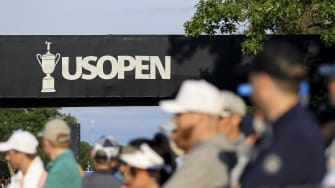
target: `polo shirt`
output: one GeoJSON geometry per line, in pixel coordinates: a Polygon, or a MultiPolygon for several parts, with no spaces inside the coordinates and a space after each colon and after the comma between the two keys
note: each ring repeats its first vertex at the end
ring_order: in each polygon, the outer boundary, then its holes
{"type": "Polygon", "coordinates": [[[259,153],[255,161],[250,163],[243,175],[241,182],[242,187],[250,188],[267,187],[288,187],[306,185],[317,185],[321,182],[326,170],[326,166],[324,154],[324,145],[319,128],[318,127],[316,121],[311,113],[298,104],[290,109],[270,125],[272,129],[272,134],[270,138],[265,141],[266,143],[256,145],[256,149],[259,149],[259,153]]]}
{"type": "Polygon", "coordinates": [[[59,154],[55,159],[56,160],[51,161],[47,166],[48,175],[45,183],[44,188],[82,188],[82,179],[79,170],[78,165],[73,154],[71,150],[68,149],[59,154]]]}

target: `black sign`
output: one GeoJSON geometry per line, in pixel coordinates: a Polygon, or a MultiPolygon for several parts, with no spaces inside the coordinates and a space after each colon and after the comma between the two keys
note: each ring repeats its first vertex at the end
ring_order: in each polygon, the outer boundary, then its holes
{"type": "Polygon", "coordinates": [[[71,129],[71,148],[78,163],[80,160],[80,124],[78,123],[70,123],[69,126],[71,129]]]}
{"type": "MultiPolygon", "coordinates": [[[[180,36],[108,36],[0,36],[0,106],[76,106],[99,105],[155,105],[159,99],[173,97],[182,81],[186,79],[206,79],[221,88],[234,89],[243,78],[234,73],[245,58],[241,54],[241,43],[244,36],[202,36],[195,38],[180,36]]],[[[296,43],[305,49],[306,53],[316,53],[317,63],[329,58],[332,50],[323,46],[318,36],[289,36],[284,38],[296,43]]]]}

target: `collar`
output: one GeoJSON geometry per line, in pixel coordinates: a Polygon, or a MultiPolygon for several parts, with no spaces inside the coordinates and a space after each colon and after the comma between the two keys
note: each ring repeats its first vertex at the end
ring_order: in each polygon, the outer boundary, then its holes
{"type": "Polygon", "coordinates": [[[285,121],[290,120],[296,118],[297,113],[298,113],[304,108],[298,103],[293,106],[285,113],[281,116],[275,121],[272,124],[273,129],[275,130],[279,128],[279,127],[283,125],[287,125],[289,124],[283,122],[287,122],[285,121]]]}
{"type": "MultiPolygon", "coordinates": [[[[280,134],[280,130],[278,130],[284,128],[282,127],[290,126],[293,124],[287,122],[291,122],[292,119],[296,119],[298,113],[300,113],[304,108],[298,103],[294,105],[286,112],[275,121],[273,123],[269,124],[266,125],[265,128],[264,132],[258,140],[257,139],[256,145],[256,149],[254,153],[257,153],[253,156],[257,156],[259,152],[260,151],[264,149],[269,148],[273,142],[273,140],[276,136],[276,134],[280,134]]],[[[254,158],[255,161],[256,157],[252,157],[254,158]]]]}
{"type": "Polygon", "coordinates": [[[71,155],[72,151],[69,149],[67,149],[58,154],[54,160],[49,162],[47,165],[46,169],[49,171],[54,165],[56,163],[64,158],[69,157],[67,156],[71,155]]]}
{"type": "Polygon", "coordinates": [[[102,174],[113,174],[113,171],[111,170],[96,170],[95,173],[102,174]]]}
{"type": "Polygon", "coordinates": [[[39,156],[36,156],[30,165],[27,171],[26,176],[30,176],[28,175],[33,174],[39,172],[40,169],[44,169],[43,163],[39,156]]]}
{"type": "Polygon", "coordinates": [[[194,144],[194,148],[207,147],[209,145],[213,146],[220,149],[220,150],[229,151],[234,151],[234,146],[223,133],[217,133],[200,142],[195,145],[194,144]]]}

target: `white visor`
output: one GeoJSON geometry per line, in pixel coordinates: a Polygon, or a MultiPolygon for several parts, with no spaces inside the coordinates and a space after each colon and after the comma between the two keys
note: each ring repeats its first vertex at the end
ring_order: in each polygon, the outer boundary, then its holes
{"type": "Polygon", "coordinates": [[[159,155],[146,144],[142,144],[139,149],[139,150],[133,153],[121,154],[120,157],[122,160],[131,166],[142,169],[144,169],[159,170],[164,168],[164,162],[163,158],[159,155]]]}

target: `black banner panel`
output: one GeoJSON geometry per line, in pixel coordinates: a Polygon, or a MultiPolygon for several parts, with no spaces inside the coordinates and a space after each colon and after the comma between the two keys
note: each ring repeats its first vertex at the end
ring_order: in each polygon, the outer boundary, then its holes
{"type": "MultiPolygon", "coordinates": [[[[243,40],[243,36],[202,36],[195,38],[180,36],[165,36],[147,35],[135,36],[107,35],[105,36],[0,36],[0,106],[75,106],[118,105],[156,105],[159,99],[174,97],[182,81],[189,79],[206,79],[221,88],[234,90],[237,84],[246,78],[234,74],[246,57],[242,57],[240,44],[243,40]]],[[[318,63],[326,59],[333,59],[328,57],[334,50],[324,47],[317,36],[290,36],[284,38],[295,42],[305,49],[306,53],[310,53],[310,47],[316,47],[318,63]]]]}

